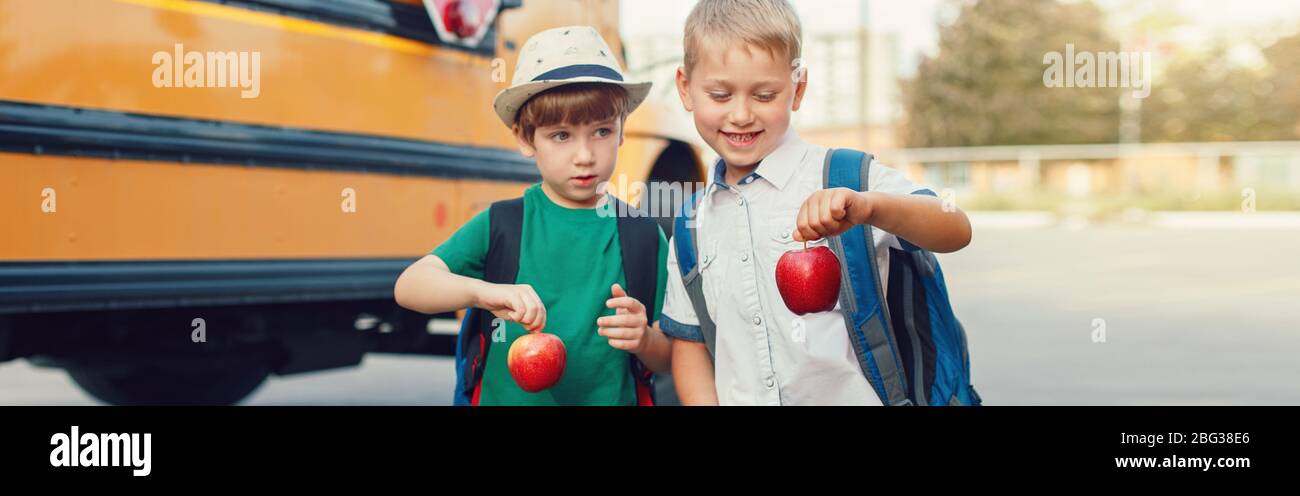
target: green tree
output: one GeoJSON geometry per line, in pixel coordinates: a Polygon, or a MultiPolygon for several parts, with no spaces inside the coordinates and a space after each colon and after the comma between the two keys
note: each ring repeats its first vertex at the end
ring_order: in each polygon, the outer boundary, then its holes
{"type": "Polygon", "coordinates": [[[909,147],[1092,143],[1117,142],[1120,116],[1118,88],[1049,88],[1044,82],[1045,56],[1053,51],[1064,55],[1068,43],[1078,52],[1118,52],[1120,43],[1106,32],[1103,12],[1090,1],[1064,3],[1056,0],[979,0],[962,4],[954,23],[941,29],[937,55],[923,59],[913,80],[903,82],[903,98],[908,120],[902,133],[909,147]]]}
{"type": "Polygon", "coordinates": [[[1263,49],[1265,67],[1255,67],[1233,62],[1228,46],[1220,46],[1203,54],[1185,54],[1171,63],[1155,86],[1154,95],[1143,103],[1142,114],[1143,138],[1147,142],[1292,140],[1300,138],[1300,35],[1282,39],[1263,49]]]}
{"type": "Polygon", "coordinates": [[[1265,107],[1264,99],[1271,90],[1261,70],[1236,64],[1230,60],[1228,47],[1217,47],[1206,54],[1186,54],[1171,62],[1154,85],[1152,96],[1142,103],[1142,133],[1144,142],[1186,142],[1251,140],[1268,139],[1277,126],[1270,123],[1262,111],[1265,107]]]}
{"type": "Polygon", "coordinates": [[[1265,99],[1269,104],[1265,119],[1277,127],[1277,135],[1272,139],[1300,139],[1300,33],[1282,39],[1263,50],[1270,67],[1271,75],[1265,88],[1270,94],[1265,99]]]}

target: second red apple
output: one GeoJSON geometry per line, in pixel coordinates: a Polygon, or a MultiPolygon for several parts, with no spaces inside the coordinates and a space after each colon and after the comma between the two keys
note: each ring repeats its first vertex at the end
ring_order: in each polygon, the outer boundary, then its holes
{"type": "Polygon", "coordinates": [[[788,251],[780,257],[776,266],[775,275],[778,290],[787,307],[797,315],[833,310],[838,299],[840,286],[840,267],[838,259],[830,249],[824,246],[818,246],[813,248],[788,251]]]}

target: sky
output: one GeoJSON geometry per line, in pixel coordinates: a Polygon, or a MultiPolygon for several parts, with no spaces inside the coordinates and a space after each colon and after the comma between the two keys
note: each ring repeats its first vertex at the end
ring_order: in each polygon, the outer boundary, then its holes
{"type": "MultiPolygon", "coordinates": [[[[943,19],[951,17],[951,5],[955,0],[792,0],[807,33],[852,31],[862,24],[861,5],[868,4],[867,21],[871,29],[895,34],[898,40],[900,61],[904,66],[915,65],[923,54],[933,54],[937,45],[938,23],[943,19]]],[[[1300,28],[1300,0],[1096,0],[1099,5],[1119,18],[1152,9],[1166,8],[1180,13],[1191,22],[1193,37],[1236,37],[1257,35],[1263,27],[1288,33],[1300,28]]],[[[631,37],[658,34],[681,35],[683,22],[696,0],[624,0],[621,7],[623,35],[631,37]]]]}

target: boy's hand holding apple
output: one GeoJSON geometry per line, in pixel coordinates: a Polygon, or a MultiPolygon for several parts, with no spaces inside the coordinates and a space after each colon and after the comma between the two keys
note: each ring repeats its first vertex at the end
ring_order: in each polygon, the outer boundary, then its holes
{"type": "Polygon", "coordinates": [[[476,302],[474,306],[487,310],[497,317],[518,323],[531,333],[544,329],[546,324],[546,310],[540,298],[532,287],[526,284],[513,285],[509,284],[495,284],[483,282],[476,290],[476,302]]]}

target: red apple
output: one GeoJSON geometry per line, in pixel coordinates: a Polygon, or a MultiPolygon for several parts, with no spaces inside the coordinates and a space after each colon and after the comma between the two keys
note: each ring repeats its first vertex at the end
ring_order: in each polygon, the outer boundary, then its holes
{"type": "Polygon", "coordinates": [[[540,332],[525,334],[514,341],[508,350],[507,361],[509,372],[521,389],[530,392],[539,392],[552,386],[560,380],[564,372],[566,363],[566,352],[563,342],[556,335],[540,332]]]}
{"type": "Polygon", "coordinates": [[[840,267],[838,259],[830,249],[824,246],[818,246],[810,249],[802,249],[786,252],[780,257],[776,266],[775,277],[778,290],[787,307],[795,314],[801,315],[832,310],[837,302],[840,288],[840,267]]]}

